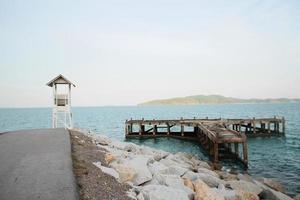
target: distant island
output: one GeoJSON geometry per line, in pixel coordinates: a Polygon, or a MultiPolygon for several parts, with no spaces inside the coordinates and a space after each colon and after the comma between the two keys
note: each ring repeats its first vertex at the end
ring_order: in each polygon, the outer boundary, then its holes
{"type": "Polygon", "coordinates": [[[248,99],[244,99],[229,97],[227,97],[219,95],[194,95],[196,96],[179,97],[175,98],[163,99],[149,101],[138,104],[139,106],[156,105],[189,105],[210,104],[224,104],[245,103],[279,103],[296,102],[300,102],[300,99],[280,98],[274,98],[260,99],[254,98],[248,99]]]}

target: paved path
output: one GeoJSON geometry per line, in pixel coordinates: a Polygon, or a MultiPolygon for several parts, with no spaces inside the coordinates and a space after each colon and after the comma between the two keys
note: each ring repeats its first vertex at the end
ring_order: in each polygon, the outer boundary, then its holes
{"type": "Polygon", "coordinates": [[[68,131],[64,129],[41,129],[37,130],[24,130],[4,133],[0,134],[0,200],[23,200],[27,199],[34,200],[38,199],[47,200],[64,200],[62,199],[71,200],[78,199],[75,181],[73,174],[72,166],[70,140],[68,131]]]}

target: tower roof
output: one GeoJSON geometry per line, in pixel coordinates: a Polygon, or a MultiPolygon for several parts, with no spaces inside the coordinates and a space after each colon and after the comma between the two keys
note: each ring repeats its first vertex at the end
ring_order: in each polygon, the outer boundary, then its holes
{"type": "Polygon", "coordinates": [[[75,85],[61,74],[59,75],[47,83],[46,85],[50,87],[53,87],[54,84],[70,84],[74,86],[75,87],[76,87],[75,85]]]}

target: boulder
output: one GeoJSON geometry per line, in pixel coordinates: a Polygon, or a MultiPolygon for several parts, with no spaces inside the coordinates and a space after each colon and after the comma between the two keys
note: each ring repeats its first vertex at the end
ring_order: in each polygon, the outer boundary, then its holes
{"type": "Polygon", "coordinates": [[[211,166],[206,162],[199,160],[198,165],[200,167],[208,169],[211,169],[211,166]]]}
{"type": "Polygon", "coordinates": [[[160,173],[167,173],[169,169],[169,167],[167,167],[163,164],[159,162],[155,161],[154,163],[150,163],[148,166],[150,171],[152,174],[153,175],[158,173],[162,174],[160,173]]]}
{"type": "Polygon", "coordinates": [[[95,137],[96,144],[105,145],[105,146],[110,144],[111,142],[111,141],[107,136],[103,135],[99,135],[95,134],[94,139],[95,137]]]}
{"type": "Polygon", "coordinates": [[[101,165],[101,162],[94,162],[96,163],[92,163],[97,167],[100,168],[102,172],[109,175],[115,177],[113,178],[119,179],[119,173],[115,170],[111,168],[105,167],[101,165]]]}
{"type": "Polygon", "coordinates": [[[260,182],[275,190],[280,192],[284,192],[284,188],[279,182],[272,179],[266,178],[258,178],[260,179],[256,179],[260,182]]]}
{"type": "Polygon", "coordinates": [[[134,182],[132,181],[136,178],[137,174],[136,171],[132,168],[126,165],[122,164],[117,164],[113,165],[114,169],[118,172],[119,176],[119,181],[122,183],[130,181],[128,182],[134,182]]]}
{"type": "Polygon", "coordinates": [[[136,172],[136,175],[133,180],[133,184],[136,185],[140,185],[152,179],[152,174],[148,168],[148,166],[147,165],[150,159],[149,157],[139,156],[137,156],[129,160],[124,160],[123,163],[126,167],[127,166],[132,169],[136,172]]]}
{"type": "Polygon", "coordinates": [[[297,194],[294,198],[294,200],[300,200],[300,194],[297,194]]]}
{"type": "Polygon", "coordinates": [[[253,181],[252,177],[247,174],[243,174],[239,173],[237,176],[237,179],[240,180],[251,182],[253,182],[253,181]]]}
{"type": "Polygon", "coordinates": [[[118,141],[116,140],[115,140],[111,142],[110,146],[113,148],[119,149],[120,150],[124,150],[124,149],[127,145],[127,143],[118,141]]]}
{"type": "Polygon", "coordinates": [[[293,200],[292,198],[280,192],[274,190],[270,188],[266,189],[259,195],[262,199],[278,200],[293,200]]]}
{"type": "Polygon", "coordinates": [[[139,151],[139,146],[135,144],[131,143],[127,143],[124,148],[123,150],[128,152],[132,152],[135,153],[139,151]]]}
{"type": "Polygon", "coordinates": [[[247,192],[245,191],[238,190],[236,193],[236,200],[260,200],[260,199],[256,194],[247,192]]]}
{"type": "Polygon", "coordinates": [[[165,178],[162,174],[156,173],[158,174],[154,174],[151,180],[143,184],[143,186],[148,185],[166,185],[165,182],[165,178]]]}
{"type": "Polygon", "coordinates": [[[190,179],[186,178],[184,178],[183,181],[185,186],[189,188],[193,191],[194,191],[194,187],[193,183],[190,179]]]}
{"type": "Polygon", "coordinates": [[[227,181],[234,180],[238,180],[237,175],[233,174],[230,173],[226,171],[222,171],[216,170],[215,172],[218,174],[221,179],[227,181]]]}
{"type": "Polygon", "coordinates": [[[225,200],[224,197],[218,194],[213,190],[205,183],[199,179],[198,180],[194,182],[195,194],[195,200],[225,200]]]}
{"type": "Polygon", "coordinates": [[[169,154],[168,156],[160,161],[161,162],[167,166],[174,166],[174,165],[182,167],[187,169],[191,169],[192,168],[190,164],[186,163],[182,157],[174,155],[175,154],[169,154]]]}
{"type": "Polygon", "coordinates": [[[136,200],[145,200],[144,195],[143,197],[143,193],[139,193],[136,198],[138,199],[136,200]]]}
{"type": "Polygon", "coordinates": [[[235,190],[240,190],[245,191],[251,193],[253,193],[257,195],[263,191],[263,189],[257,185],[251,182],[241,180],[239,181],[228,181],[226,182],[230,187],[231,188],[235,190]]]}
{"type": "Polygon", "coordinates": [[[197,173],[190,171],[189,171],[183,175],[182,178],[187,178],[193,181],[197,180],[198,179],[199,179],[205,182],[205,183],[211,187],[216,187],[220,184],[222,184],[226,183],[222,180],[214,176],[207,174],[201,173],[197,173]]]}
{"type": "Polygon", "coordinates": [[[164,172],[164,174],[168,174],[173,175],[181,176],[187,172],[189,170],[187,169],[179,166],[173,165],[175,166],[170,166],[166,172],[164,172]]]}
{"type": "Polygon", "coordinates": [[[198,170],[197,168],[198,173],[204,173],[208,174],[217,178],[220,178],[220,176],[215,172],[206,168],[199,167],[198,170]]]}
{"type": "Polygon", "coordinates": [[[114,161],[116,160],[116,156],[110,153],[106,153],[108,154],[105,154],[105,160],[107,164],[109,164],[114,161]]]}
{"type": "MultiPolygon", "coordinates": [[[[179,189],[173,188],[167,186],[161,185],[148,185],[144,187],[143,187],[141,191],[141,193],[144,199],[151,200],[190,200],[187,193],[184,191],[179,189]]],[[[140,195],[139,193],[138,197],[140,195]]]]}
{"type": "Polygon", "coordinates": [[[236,192],[234,190],[230,190],[226,189],[224,185],[221,184],[217,187],[219,188],[212,188],[213,191],[219,196],[223,196],[225,200],[236,200],[236,192]],[[222,187],[219,186],[221,185],[222,187]]]}
{"type": "Polygon", "coordinates": [[[179,160],[175,159],[171,156],[173,154],[171,154],[169,155],[165,158],[160,160],[159,162],[163,164],[168,167],[171,167],[176,166],[188,169],[192,168],[189,165],[179,160]]]}
{"type": "Polygon", "coordinates": [[[194,191],[184,185],[184,183],[183,179],[178,176],[172,175],[163,175],[165,179],[165,185],[173,188],[179,189],[184,191],[188,194],[189,198],[189,199],[193,199],[194,195],[194,191]]]}

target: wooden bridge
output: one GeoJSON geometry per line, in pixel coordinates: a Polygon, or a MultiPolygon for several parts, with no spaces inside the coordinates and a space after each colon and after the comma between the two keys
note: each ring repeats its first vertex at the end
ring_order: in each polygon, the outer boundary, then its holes
{"type": "Polygon", "coordinates": [[[242,162],[247,167],[248,161],[247,136],[252,137],[281,136],[285,133],[285,118],[273,117],[275,118],[247,119],[207,119],[209,118],[201,119],[183,119],[183,118],[176,120],[135,120],[131,119],[126,121],[125,126],[125,130],[126,138],[145,138],[168,137],[191,140],[198,141],[201,145],[212,158],[214,164],[218,164],[219,159],[234,159],[242,162]],[[239,150],[241,147],[242,151],[239,150]]]}

